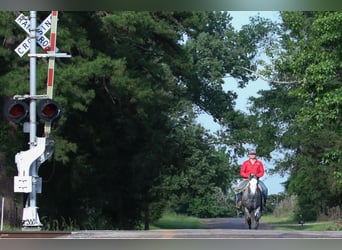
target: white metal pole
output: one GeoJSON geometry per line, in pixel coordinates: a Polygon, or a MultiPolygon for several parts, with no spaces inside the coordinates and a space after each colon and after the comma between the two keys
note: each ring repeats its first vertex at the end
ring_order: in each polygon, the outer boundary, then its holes
{"type": "Polygon", "coordinates": [[[2,201],[1,216],[1,226],[0,230],[3,231],[3,225],[4,211],[4,199],[5,201],[4,197],[2,197],[2,201]]]}
{"type": "MultiPolygon", "coordinates": [[[[36,143],[36,105],[36,101],[33,97],[30,100],[30,140],[29,145],[30,143],[30,148],[34,148],[36,143]]],[[[30,11],[30,53],[35,55],[36,51],[36,11],[30,11]]],[[[36,57],[31,55],[30,60],[30,96],[36,96],[36,57]]],[[[30,195],[30,206],[35,208],[36,204],[36,199],[35,180],[33,184],[33,189],[30,195]]],[[[35,177],[37,175],[36,162],[33,162],[31,168],[31,176],[35,177]]]]}
{"type": "MultiPolygon", "coordinates": [[[[29,195],[29,206],[32,210],[30,211],[35,211],[34,220],[38,219],[39,222],[36,206],[37,192],[36,188],[38,175],[38,171],[36,161],[32,163],[30,170],[31,170],[30,176],[31,175],[33,180],[32,187],[32,191],[29,195]]],[[[37,128],[36,107],[36,99],[31,97],[30,102],[30,148],[34,148],[36,145],[36,132],[37,128]]],[[[37,11],[30,11],[30,53],[34,55],[36,52],[36,38],[37,16],[37,11]]],[[[36,96],[36,56],[30,56],[30,96],[36,96]]],[[[33,221],[33,225],[34,227],[37,221],[33,221]]]]}
{"type": "MultiPolygon", "coordinates": [[[[30,146],[31,148],[35,146],[36,140],[36,101],[33,97],[30,101],[30,146]]],[[[36,11],[30,11],[30,53],[35,55],[36,51],[36,11]]],[[[36,94],[36,57],[31,55],[30,60],[30,96],[35,96],[36,94]]]]}

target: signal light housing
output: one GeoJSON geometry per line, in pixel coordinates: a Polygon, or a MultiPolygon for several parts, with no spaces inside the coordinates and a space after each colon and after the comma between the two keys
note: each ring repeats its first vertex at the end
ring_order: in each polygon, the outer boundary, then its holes
{"type": "Polygon", "coordinates": [[[22,122],[28,118],[29,111],[29,107],[27,103],[23,101],[17,100],[12,99],[7,102],[4,107],[4,116],[10,121],[14,122],[18,124],[22,122]]]}
{"type": "Polygon", "coordinates": [[[60,104],[56,102],[51,99],[45,99],[40,102],[37,108],[37,115],[43,120],[48,122],[52,122],[60,118],[62,113],[61,109],[60,104]]]}

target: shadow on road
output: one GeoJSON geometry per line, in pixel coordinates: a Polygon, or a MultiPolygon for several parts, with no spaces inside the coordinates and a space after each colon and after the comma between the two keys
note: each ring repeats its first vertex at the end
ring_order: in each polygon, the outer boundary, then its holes
{"type": "MultiPolygon", "coordinates": [[[[249,227],[245,224],[244,218],[211,218],[209,219],[202,219],[205,225],[205,229],[245,229],[249,227]]],[[[270,230],[273,228],[270,224],[264,223],[263,224],[262,219],[260,222],[259,229],[270,230]]]]}

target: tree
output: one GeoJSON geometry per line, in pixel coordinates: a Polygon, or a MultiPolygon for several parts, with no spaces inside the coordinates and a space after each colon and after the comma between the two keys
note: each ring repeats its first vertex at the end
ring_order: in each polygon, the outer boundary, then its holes
{"type": "Polygon", "coordinates": [[[180,148],[181,157],[184,161],[184,166],[181,171],[173,175],[166,176],[164,183],[165,188],[169,190],[168,194],[168,205],[171,210],[183,214],[200,217],[215,217],[227,215],[228,208],[222,198],[222,194],[226,195],[229,188],[233,180],[234,174],[233,166],[230,162],[224,149],[217,150],[213,144],[214,140],[213,136],[209,134],[200,126],[196,124],[192,118],[186,128],[178,131],[179,138],[184,138],[180,148]]]}
{"type": "Polygon", "coordinates": [[[324,212],[326,206],[332,206],[341,205],[341,182],[340,177],[341,169],[339,165],[341,158],[340,136],[341,132],[340,128],[341,118],[339,110],[341,104],[340,100],[341,64],[341,33],[338,28],[342,21],[341,12],[281,12],[282,21],[279,33],[279,41],[271,54],[272,64],[266,69],[274,69],[267,74],[276,82],[280,79],[284,83],[273,83],[271,90],[261,92],[262,98],[252,98],[254,104],[252,109],[256,122],[255,128],[266,127],[272,127],[272,130],[265,130],[261,135],[269,139],[268,146],[268,153],[275,149],[282,150],[285,154],[284,160],[279,161],[275,170],[289,173],[290,177],[286,185],[288,192],[297,194],[300,211],[306,219],[315,219],[320,212],[324,212]]]}

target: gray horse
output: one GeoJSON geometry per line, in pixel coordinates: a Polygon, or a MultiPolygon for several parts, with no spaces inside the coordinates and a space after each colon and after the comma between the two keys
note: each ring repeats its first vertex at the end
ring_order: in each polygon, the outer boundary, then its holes
{"type": "Polygon", "coordinates": [[[259,221],[261,217],[262,201],[262,195],[260,190],[258,187],[258,180],[257,176],[253,175],[251,175],[249,179],[248,188],[247,188],[243,191],[242,198],[242,205],[244,208],[245,221],[247,222],[249,229],[252,229],[252,225],[254,229],[258,229],[259,223],[259,221]]]}

